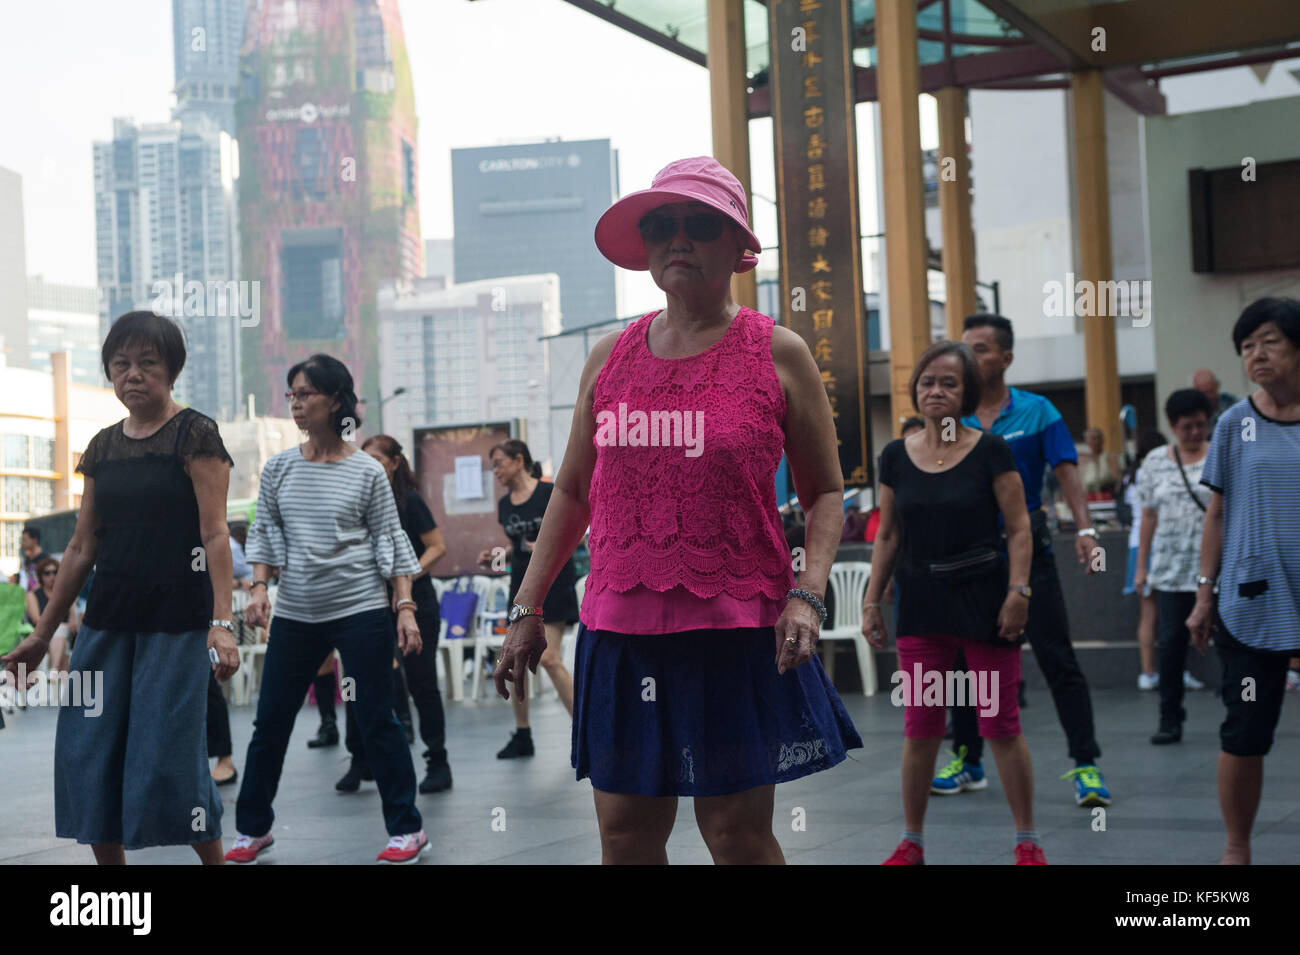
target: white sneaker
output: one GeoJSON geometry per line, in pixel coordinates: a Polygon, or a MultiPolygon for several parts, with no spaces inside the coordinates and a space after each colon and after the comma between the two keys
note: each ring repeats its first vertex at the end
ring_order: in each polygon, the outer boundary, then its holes
{"type": "Polygon", "coordinates": [[[1191,690],[1204,690],[1205,684],[1194,677],[1187,671],[1184,671],[1183,678],[1183,683],[1185,688],[1191,690]]]}
{"type": "Polygon", "coordinates": [[[1138,689],[1141,691],[1148,691],[1156,689],[1159,684],[1159,673],[1153,674],[1140,673],[1138,679],[1138,689]]]}
{"type": "Polygon", "coordinates": [[[1288,669],[1286,680],[1286,689],[1292,691],[1300,691],[1300,671],[1288,669]]]}

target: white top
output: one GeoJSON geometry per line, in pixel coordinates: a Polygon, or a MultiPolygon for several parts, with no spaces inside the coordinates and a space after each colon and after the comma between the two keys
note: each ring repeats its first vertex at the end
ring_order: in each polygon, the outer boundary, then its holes
{"type": "Polygon", "coordinates": [[[392,487],[381,463],[360,449],[338,462],[310,462],[297,446],[273,456],[262,470],[255,523],[249,529],[246,552],[247,561],[270,564],[281,569],[275,614],[305,623],[319,623],[389,606],[385,578],[418,573],[421,567],[401,526],[392,487]]]}
{"type": "Polygon", "coordinates": [[[1124,501],[1129,510],[1131,517],[1131,524],[1129,533],[1128,544],[1130,551],[1140,546],[1141,505],[1139,501],[1137,485],[1140,478],[1140,469],[1132,482],[1126,485],[1124,492],[1124,501]]]}
{"type": "Polygon", "coordinates": [[[1180,475],[1179,467],[1170,456],[1170,444],[1152,450],[1144,460],[1139,472],[1138,494],[1141,507],[1156,511],[1157,525],[1148,557],[1148,582],[1154,590],[1193,592],[1197,589],[1196,578],[1200,572],[1200,547],[1204,514],[1192,498],[1192,492],[1207,507],[1213,493],[1200,483],[1206,456],[1194,463],[1184,462],[1187,484],[1180,475]]]}

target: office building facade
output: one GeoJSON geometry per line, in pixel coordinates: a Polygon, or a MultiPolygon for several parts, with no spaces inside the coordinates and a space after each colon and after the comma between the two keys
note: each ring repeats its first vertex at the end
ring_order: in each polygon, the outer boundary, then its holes
{"type": "Polygon", "coordinates": [[[558,141],[452,150],[454,213],[454,260],[457,281],[465,282],[502,276],[553,273],[559,276],[563,327],[568,330],[611,320],[618,314],[614,267],[595,248],[593,237],[596,222],[617,196],[617,157],[608,140],[558,141]]]}
{"type": "Polygon", "coordinates": [[[285,416],[285,375],[292,365],[315,352],[331,353],[351,369],[365,420],[374,416],[380,399],[376,331],[376,293],[383,280],[410,281],[424,274],[418,211],[417,123],[410,72],[396,0],[321,0],[312,4],[265,0],[249,10],[241,59],[241,88],[236,113],[243,171],[240,192],[244,278],[261,283],[261,325],[244,336],[245,387],[271,415],[285,416]]]}
{"type": "Polygon", "coordinates": [[[210,295],[236,278],[239,245],[236,194],[238,156],[233,138],[206,115],[194,111],[164,123],[138,125],[128,119],[115,119],[112,140],[93,144],[97,258],[101,341],[113,321],[130,310],[151,308],[174,318],[186,333],[187,362],[174,388],[175,399],[219,420],[235,414],[240,404],[240,317],[236,304],[210,295]]]}
{"type": "Polygon", "coordinates": [[[172,0],[174,61],[176,106],[174,116],[193,110],[210,116],[224,132],[233,135],[235,130],[235,104],[238,96],[239,66],[247,0],[172,0]]]}
{"type": "MultiPolygon", "coordinates": [[[[410,448],[414,428],[504,421],[518,418],[534,459],[547,464],[551,456],[548,356],[542,338],[560,333],[560,282],[554,274],[503,278],[461,283],[444,288],[440,278],[422,278],[408,285],[388,284],[380,291],[380,379],[384,394],[391,395],[400,387],[405,391],[385,404],[381,427],[410,448]]],[[[381,423],[375,419],[365,430],[377,433],[381,423]]]]}
{"type": "Polygon", "coordinates": [[[27,278],[29,367],[48,373],[51,367],[51,355],[60,352],[68,352],[71,362],[71,380],[77,384],[99,386],[103,379],[101,364],[101,343],[99,332],[98,290],[94,287],[47,282],[40,275],[27,278]]]}

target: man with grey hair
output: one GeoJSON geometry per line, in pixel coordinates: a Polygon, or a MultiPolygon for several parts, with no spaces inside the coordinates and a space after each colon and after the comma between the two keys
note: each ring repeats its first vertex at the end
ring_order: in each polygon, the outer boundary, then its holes
{"type": "Polygon", "coordinates": [[[1208,398],[1211,404],[1212,412],[1208,425],[1212,434],[1215,424],[1220,414],[1240,401],[1239,397],[1230,393],[1220,391],[1220,382],[1211,370],[1205,369],[1199,369],[1192,375],[1192,387],[1201,392],[1208,398]]]}

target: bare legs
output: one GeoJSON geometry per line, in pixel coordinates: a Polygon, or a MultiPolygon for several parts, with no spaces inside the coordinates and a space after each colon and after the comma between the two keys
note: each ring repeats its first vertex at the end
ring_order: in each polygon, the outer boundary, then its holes
{"type": "MultiPolygon", "coordinates": [[[[695,814],[702,835],[716,864],[784,864],[784,858],[772,832],[772,819],[775,785],[766,785],[731,795],[695,798],[695,814]]],[[[593,791],[602,842],[602,865],[625,864],[664,865],[668,863],[666,844],[676,819],[677,797],[653,797],[593,791]]]]}
{"type": "MultiPolygon", "coordinates": [[[[1010,738],[990,738],[985,741],[993,753],[1016,829],[1026,831],[1034,829],[1032,806],[1033,791],[1032,762],[1025,737],[1021,734],[1010,738]]],[[[906,830],[921,833],[935,769],[935,760],[942,743],[942,738],[911,739],[904,739],[902,766],[902,791],[906,830]]]]}
{"type": "Polygon", "coordinates": [[[1155,644],[1157,611],[1155,593],[1149,595],[1140,597],[1140,615],[1137,634],[1139,647],[1141,673],[1146,674],[1157,674],[1157,668],[1155,644]]]}
{"type": "Polygon", "coordinates": [[[1217,774],[1219,801],[1226,828],[1226,842],[1220,864],[1251,864],[1250,835],[1261,798],[1263,779],[1263,756],[1237,756],[1221,751],[1218,763],[1217,774]]]}
{"type": "MultiPolygon", "coordinates": [[[[540,659],[540,666],[545,669],[561,700],[571,716],[573,704],[573,684],[571,676],[563,664],[562,645],[564,625],[556,621],[544,625],[547,643],[547,648],[540,659]]],[[[527,681],[525,681],[525,690],[523,694],[511,693],[511,702],[514,713],[516,727],[521,729],[529,727],[527,681]]]]}

